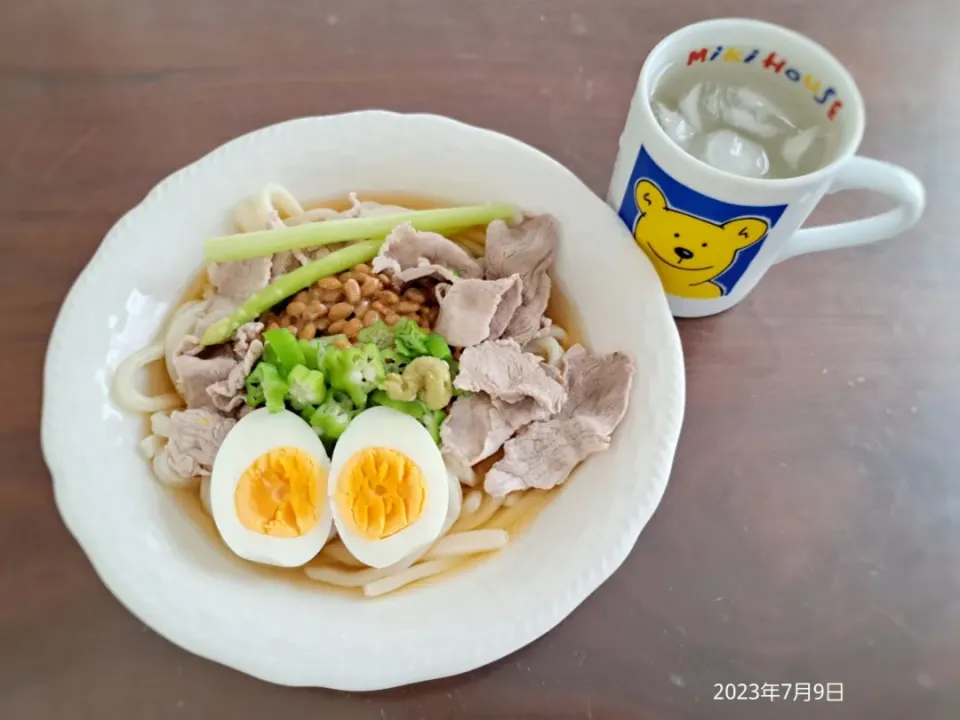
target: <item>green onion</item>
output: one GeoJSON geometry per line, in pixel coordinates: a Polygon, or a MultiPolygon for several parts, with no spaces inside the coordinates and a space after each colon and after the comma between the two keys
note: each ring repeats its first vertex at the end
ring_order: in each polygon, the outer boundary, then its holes
{"type": "Polygon", "coordinates": [[[437,333],[430,333],[425,340],[424,343],[429,354],[434,357],[443,360],[452,359],[452,353],[444,337],[437,333]]]}
{"type": "Polygon", "coordinates": [[[407,401],[392,400],[384,390],[379,389],[372,392],[369,397],[372,404],[388,407],[397,410],[413,417],[419,421],[427,410],[425,403],[419,400],[407,401]]]}
{"type": "Polygon", "coordinates": [[[264,368],[268,363],[261,361],[254,367],[252,371],[245,380],[246,403],[251,407],[257,407],[265,403],[265,396],[262,384],[264,368]]]}
{"type": "Polygon", "coordinates": [[[285,406],[285,398],[289,390],[289,385],[281,378],[277,369],[272,365],[262,361],[258,366],[261,370],[261,385],[263,392],[266,406],[271,414],[282,411],[285,406]]]}
{"type": "Polygon", "coordinates": [[[305,355],[295,335],[286,328],[279,328],[264,332],[265,347],[264,352],[264,360],[273,365],[279,370],[281,377],[286,378],[290,372],[296,366],[306,364],[305,355]]]}
{"type": "Polygon", "coordinates": [[[395,332],[394,328],[387,325],[381,320],[368,327],[362,329],[358,332],[357,339],[362,343],[372,343],[378,346],[382,350],[394,348],[395,338],[395,332]]]}
{"type": "Polygon", "coordinates": [[[358,264],[366,262],[375,257],[383,241],[379,240],[370,240],[350,245],[280,277],[262,290],[249,297],[246,301],[224,318],[211,325],[204,333],[200,343],[204,345],[212,345],[224,342],[230,338],[241,325],[252,320],[281,301],[308,287],[319,280],[349,269],[358,264]]]}
{"type": "Polygon", "coordinates": [[[297,409],[318,405],[326,399],[326,388],[324,374],[318,370],[312,370],[303,365],[298,365],[291,369],[287,378],[289,387],[288,396],[292,406],[297,409]]]}
{"type": "Polygon", "coordinates": [[[429,354],[426,344],[427,333],[422,329],[412,319],[404,318],[394,326],[395,336],[395,350],[401,355],[410,359],[429,354]]]}
{"type": "Polygon", "coordinates": [[[398,225],[410,222],[416,230],[443,233],[477,225],[485,225],[497,219],[509,220],[517,215],[517,207],[506,204],[486,204],[482,205],[405,212],[393,215],[341,219],[225,236],[208,239],[204,242],[204,258],[210,262],[233,261],[274,254],[278,252],[369,238],[384,238],[398,225]]]}
{"type": "Polygon", "coordinates": [[[440,432],[442,424],[446,417],[446,413],[442,410],[437,409],[426,412],[419,420],[427,429],[436,444],[441,446],[441,439],[440,432]]]}

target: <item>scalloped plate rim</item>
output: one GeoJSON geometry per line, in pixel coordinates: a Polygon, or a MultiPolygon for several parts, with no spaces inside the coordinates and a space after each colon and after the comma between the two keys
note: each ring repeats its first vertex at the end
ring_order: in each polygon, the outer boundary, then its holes
{"type": "Polygon", "coordinates": [[[166,177],[150,190],[141,202],[124,214],[110,229],[66,295],[50,335],[44,367],[41,437],[42,454],[52,476],[55,504],[66,526],[78,543],[102,582],[127,610],[167,640],[199,656],[268,682],[282,685],[329,688],[350,691],[371,691],[460,674],[494,662],[526,646],[554,628],[619,568],[657,507],[666,488],[683,419],[685,387],[683,359],[679,336],[661,291],[661,314],[663,323],[670,405],[665,411],[665,430],[650,464],[650,475],[656,480],[649,510],[633,515],[629,526],[621,529],[617,548],[608,548],[603,563],[581,576],[578,586],[552,603],[536,617],[516,622],[511,633],[502,638],[500,647],[490,650],[479,660],[469,652],[464,652],[459,660],[442,669],[425,665],[421,668],[402,671],[397,677],[365,678],[350,682],[291,681],[281,673],[265,671],[225,652],[214,651],[178,634],[179,628],[170,626],[166,617],[157,617],[139,607],[110,561],[109,553],[98,556],[99,549],[91,549],[84,526],[86,521],[81,512],[64,501],[60,447],[51,423],[51,377],[60,358],[56,346],[74,304],[99,263],[103,262],[114,244],[122,241],[125,228],[176,184],[183,182],[199,168],[230,152],[267,134],[280,132],[301,124],[377,114],[433,122],[450,123],[497,137],[518,151],[537,155],[538,159],[573,179],[610,212],[609,208],[563,165],[543,152],[512,137],[439,115],[397,113],[381,110],[365,110],[322,116],[310,116],[292,119],[249,132],[228,141],[166,177]]]}

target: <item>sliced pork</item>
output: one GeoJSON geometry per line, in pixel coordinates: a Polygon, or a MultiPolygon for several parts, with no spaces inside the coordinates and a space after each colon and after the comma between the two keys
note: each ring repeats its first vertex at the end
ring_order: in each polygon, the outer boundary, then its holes
{"type": "Polygon", "coordinates": [[[526,398],[516,403],[507,403],[492,398],[484,392],[457,398],[452,405],[450,413],[441,428],[442,452],[447,459],[453,461],[459,468],[466,469],[495,453],[519,429],[537,420],[549,417],[549,412],[545,410],[532,398],[526,398]]]}
{"type": "Polygon", "coordinates": [[[216,454],[224,438],[237,421],[232,418],[225,417],[208,408],[181,410],[170,414],[170,436],[165,449],[170,467],[175,473],[185,478],[210,474],[216,454]]]}
{"type": "Polygon", "coordinates": [[[503,336],[515,338],[522,346],[536,336],[549,299],[551,284],[548,272],[554,261],[559,244],[559,233],[557,221],[550,214],[541,214],[526,219],[518,225],[511,227],[499,219],[488,225],[484,263],[486,279],[497,279],[519,274],[523,287],[522,302],[503,336]]]}
{"type": "Polygon", "coordinates": [[[511,339],[488,341],[465,349],[460,358],[460,370],[454,382],[456,388],[476,392],[483,392],[506,403],[515,403],[530,397],[551,414],[559,411],[567,395],[563,386],[546,370],[543,361],[536,355],[524,352],[517,342],[511,339]]]}
{"type": "MultiPolygon", "coordinates": [[[[252,321],[240,326],[233,337],[233,350],[236,355],[240,357],[248,355],[253,347],[258,345],[261,351],[263,346],[261,340],[264,324],[258,321],[252,321]]],[[[257,358],[261,354],[258,351],[257,358]]]]}
{"type": "Polygon", "coordinates": [[[477,393],[472,395],[459,397],[454,402],[446,419],[441,427],[442,453],[447,459],[453,460],[459,468],[466,469],[496,452],[513,434],[515,430],[494,408],[492,398],[484,393],[477,393]]]}
{"type": "Polygon", "coordinates": [[[502,496],[510,492],[530,488],[548,489],[564,482],[579,462],[591,454],[609,448],[610,437],[625,414],[634,372],[633,362],[625,354],[592,355],[579,345],[567,352],[562,363],[567,398],[556,417],[532,423],[504,445],[504,458],[493,466],[485,478],[484,489],[493,496],[502,496]]]}
{"type": "Polygon", "coordinates": [[[437,286],[437,296],[440,308],[435,330],[445,338],[450,345],[461,347],[469,347],[490,339],[497,339],[502,335],[521,302],[522,288],[518,274],[498,280],[487,280],[475,279],[459,280],[450,285],[442,284],[437,286]]]}
{"type": "Polygon", "coordinates": [[[188,334],[200,338],[210,326],[230,313],[239,303],[235,300],[222,296],[214,294],[207,298],[205,311],[199,315],[196,323],[194,327],[188,334]]]}
{"type": "MultiPolygon", "coordinates": [[[[396,205],[384,204],[374,201],[360,201],[356,193],[350,193],[351,208],[339,211],[328,208],[313,208],[279,222],[282,225],[291,226],[337,219],[344,219],[399,214],[410,210],[396,205]]],[[[273,279],[323,257],[342,246],[342,243],[324,246],[280,252],[273,255],[271,275],[273,279]]]]}
{"type": "Polygon", "coordinates": [[[232,351],[235,363],[226,378],[207,386],[206,392],[214,406],[222,412],[230,413],[240,408],[245,402],[245,381],[263,352],[264,346],[259,337],[263,329],[263,323],[253,322],[240,327],[233,342],[232,351]]]}
{"type": "Polygon", "coordinates": [[[544,364],[536,355],[524,352],[514,340],[485,341],[463,351],[460,359],[460,371],[454,383],[458,388],[473,391],[472,395],[460,397],[454,403],[449,416],[441,428],[442,452],[457,467],[465,469],[492,455],[520,429],[532,423],[545,420],[556,414],[565,402],[567,392],[562,384],[559,370],[544,364]]]}
{"type": "Polygon", "coordinates": [[[243,260],[219,263],[212,263],[207,267],[208,276],[218,295],[222,297],[231,299],[239,303],[245,300],[268,285],[271,279],[273,260],[271,256],[267,256],[243,260]]]}
{"type": "Polygon", "coordinates": [[[308,259],[308,256],[298,251],[284,251],[273,254],[271,264],[271,278],[275,279],[296,269],[305,264],[304,260],[308,259]]]}
{"type": "Polygon", "coordinates": [[[367,217],[392,215],[409,212],[409,208],[390,204],[385,204],[374,201],[359,201],[354,193],[350,193],[353,208],[341,213],[341,217],[367,217]]]}
{"type": "Polygon", "coordinates": [[[523,299],[513,316],[503,335],[515,339],[518,343],[525,345],[536,337],[541,330],[542,320],[549,301],[551,286],[551,278],[545,274],[530,280],[536,284],[536,289],[523,299]]]}
{"type": "Polygon", "coordinates": [[[511,492],[533,488],[548,489],[564,482],[579,462],[591,454],[605,450],[609,447],[609,440],[600,434],[587,418],[562,420],[557,419],[544,422],[534,423],[504,445],[504,458],[495,464],[485,476],[484,487],[486,492],[496,497],[501,497],[511,492]]]}
{"type": "Polygon", "coordinates": [[[393,273],[397,283],[403,284],[425,277],[433,277],[441,280],[452,281],[458,278],[466,279],[482,277],[482,269],[479,263],[457,244],[437,233],[416,231],[409,222],[396,227],[387,237],[372,265],[374,272],[388,271],[393,273]]]}
{"type": "Polygon", "coordinates": [[[213,407],[226,413],[236,410],[245,400],[244,381],[263,351],[263,344],[260,338],[264,325],[258,322],[250,322],[240,327],[230,342],[211,348],[200,346],[198,337],[191,335],[185,336],[180,347],[173,355],[173,362],[178,388],[188,408],[200,408],[213,407]]]}
{"type": "Polygon", "coordinates": [[[234,368],[238,366],[236,359],[231,356],[219,356],[207,358],[200,357],[195,354],[188,354],[192,347],[186,351],[174,356],[174,364],[179,381],[180,391],[188,408],[194,409],[199,408],[214,407],[213,399],[207,392],[207,388],[226,380],[234,368]]]}
{"type": "Polygon", "coordinates": [[[584,417],[590,418],[599,431],[609,437],[625,414],[635,369],[632,360],[624,353],[597,354],[589,353],[581,345],[574,345],[564,356],[561,365],[568,397],[559,414],[560,419],[584,417]]]}

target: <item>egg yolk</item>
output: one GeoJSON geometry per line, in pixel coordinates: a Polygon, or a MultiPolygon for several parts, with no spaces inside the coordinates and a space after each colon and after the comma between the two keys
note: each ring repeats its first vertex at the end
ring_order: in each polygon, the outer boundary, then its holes
{"type": "Polygon", "coordinates": [[[342,516],[355,533],[371,540],[382,539],[398,532],[417,521],[422,513],[426,497],[425,479],[419,467],[406,455],[389,448],[371,447],[354,454],[344,465],[338,479],[335,500],[342,516]]]}
{"type": "Polygon", "coordinates": [[[273,449],[259,456],[242,474],[236,487],[234,497],[237,516],[243,526],[252,531],[274,537],[298,537],[310,531],[318,523],[317,502],[317,488],[325,485],[325,471],[309,454],[297,448],[284,447],[273,449]]]}

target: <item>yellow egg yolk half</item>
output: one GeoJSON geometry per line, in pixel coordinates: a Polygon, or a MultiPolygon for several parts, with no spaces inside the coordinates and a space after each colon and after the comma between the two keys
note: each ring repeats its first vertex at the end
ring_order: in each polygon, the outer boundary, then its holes
{"type": "Polygon", "coordinates": [[[385,538],[400,531],[417,521],[422,513],[426,497],[425,478],[417,465],[407,456],[393,449],[370,447],[356,453],[345,463],[338,478],[335,500],[341,515],[357,534],[372,540],[385,538]]]}
{"type": "Polygon", "coordinates": [[[297,448],[284,447],[271,450],[258,457],[242,474],[236,487],[234,498],[237,516],[242,525],[252,531],[269,536],[282,537],[298,537],[310,531],[318,523],[317,500],[317,488],[326,486],[326,474],[323,468],[307,453],[297,448]]]}

